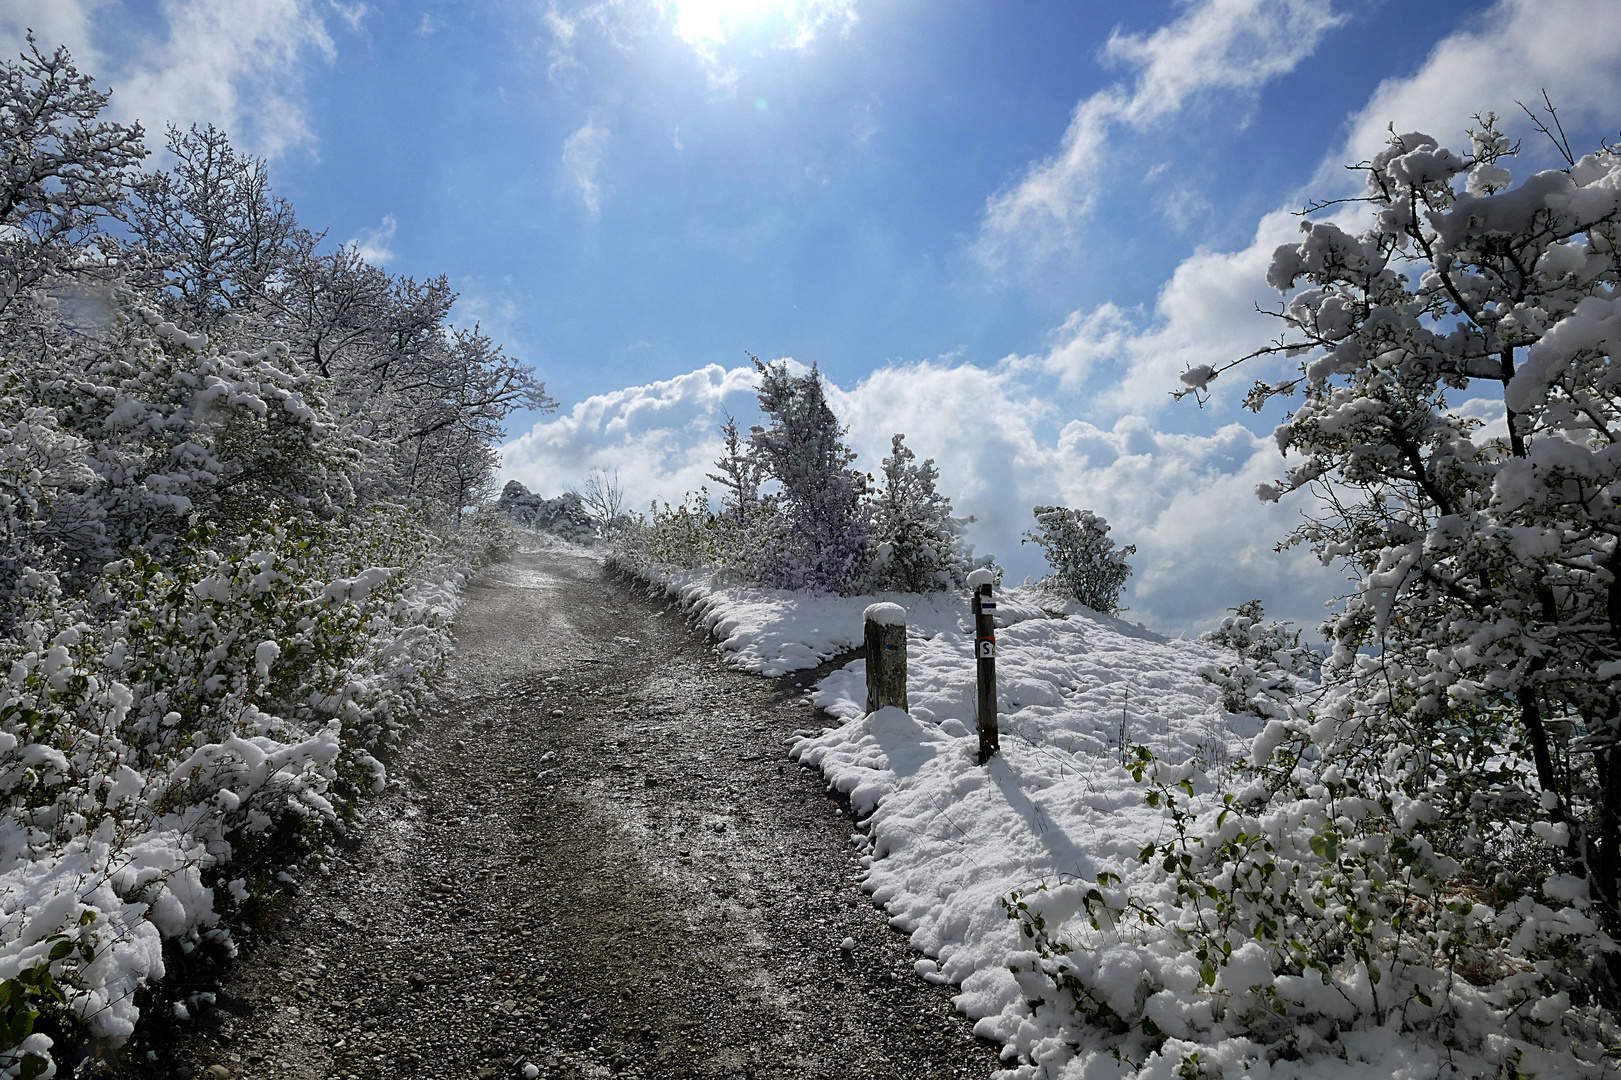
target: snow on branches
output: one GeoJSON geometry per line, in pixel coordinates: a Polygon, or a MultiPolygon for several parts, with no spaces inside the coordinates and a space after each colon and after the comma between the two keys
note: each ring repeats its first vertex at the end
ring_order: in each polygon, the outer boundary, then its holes
{"type": "Polygon", "coordinates": [[[864,498],[867,478],[850,467],[857,455],[843,442],[844,430],[827,403],[820,375],[815,366],[803,375],[793,375],[786,363],[767,364],[754,360],[761,377],[758,401],[771,426],[753,428],[751,446],[766,475],[778,482],[779,528],[761,552],[760,579],[763,584],[786,589],[839,592],[849,583],[860,565],[872,526],[864,498]]]}
{"type": "Polygon", "coordinates": [[[895,591],[917,593],[963,588],[972,563],[963,537],[966,521],[951,515],[951,501],[935,489],[939,475],[932,459],[917,465],[915,453],[904,444],[904,434],[897,433],[892,436],[891,454],[883,460],[881,485],[872,500],[873,531],[869,540],[862,578],[865,591],[895,591]]]}
{"type": "Polygon", "coordinates": [[[1025,534],[1025,542],[1037,543],[1054,572],[1047,580],[1048,586],[1062,598],[1075,600],[1101,613],[1115,615],[1131,568],[1124,558],[1137,550],[1134,544],[1117,550],[1108,535],[1110,527],[1103,518],[1089,510],[1076,510],[1053,506],[1036,506],[1033,512],[1039,528],[1025,534]]]}
{"type": "MultiPolygon", "coordinates": [[[[1464,152],[1419,133],[1395,134],[1365,169],[1364,227],[1307,218],[1299,241],[1277,249],[1267,279],[1285,295],[1278,343],[1254,355],[1300,356],[1298,378],[1254,387],[1250,407],[1290,393],[1303,398],[1275,434],[1294,464],[1259,496],[1275,500],[1304,487],[1318,496],[1314,514],[1288,539],[1348,568],[1356,590],[1324,624],[1331,646],[1319,686],[1284,692],[1285,666],[1256,659],[1290,654],[1289,642],[1241,607],[1211,639],[1239,650],[1241,663],[1204,672],[1237,705],[1268,719],[1227,793],[1141,750],[1133,769],[1175,834],[1141,849],[1153,882],[1124,888],[1114,879],[1063,887],[1057,897],[1011,897],[1009,910],[1038,946],[1030,967],[1126,1034],[1119,1051],[1227,1076],[1266,1060],[1337,1054],[1375,1028],[1430,1042],[1459,1075],[1602,1075],[1619,1036],[1621,902],[1621,396],[1614,364],[1621,298],[1621,155],[1608,148],[1516,182],[1506,164],[1518,149],[1482,114],[1464,152]],[[1049,941],[1042,926],[1052,904],[1088,913],[1096,938],[1049,941]],[[1127,997],[1107,974],[1128,926],[1137,981],[1127,997]],[[1483,425],[1481,399],[1496,400],[1502,422],[1483,425]]],[[[1194,394],[1244,359],[1183,377],[1194,394]]]]}
{"type": "Polygon", "coordinates": [[[451,327],[449,287],[391,278],[344,249],[328,254],[269,190],[264,164],[235,153],[217,129],[171,131],[172,168],[138,178],[142,132],[98,119],[108,100],[61,50],[46,55],[33,45],[0,69],[0,896],[0,1076],[49,1074],[52,1042],[32,1021],[118,1043],[132,1033],[137,989],[163,976],[166,950],[232,950],[225,914],[276,887],[276,875],[317,863],[319,839],[345,803],[383,786],[378,751],[396,739],[451,649],[448,625],[467,571],[510,548],[511,528],[474,508],[490,490],[501,419],[515,408],[549,404],[537,381],[477,331],[451,327]]]}

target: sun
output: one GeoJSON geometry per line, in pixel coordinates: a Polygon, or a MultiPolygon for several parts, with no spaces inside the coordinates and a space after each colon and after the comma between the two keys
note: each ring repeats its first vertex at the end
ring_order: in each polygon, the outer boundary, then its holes
{"type": "Polygon", "coordinates": [[[784,31],[791,44],[803,44],[809,40],[823,24],[835,20],[848,23],[854,19],[854,0],[670,0],[669,5],[677,35],[689,44],[700,47],[720,44],[740,33],[767,27],[784,31]]]}

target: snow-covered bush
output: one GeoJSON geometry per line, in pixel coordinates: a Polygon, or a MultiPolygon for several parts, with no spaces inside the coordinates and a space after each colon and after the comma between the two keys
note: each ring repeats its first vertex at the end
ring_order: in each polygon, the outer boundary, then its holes
{"type": "MultiPolygon", "coordinates": [[[[1009,899],[1034,948],[1022,962],[1031,993],[1062,992],[1115,1030],[1119,1053],[1152,1074],[1250,1075],[1263,1062],[1327,1054],[1346,1059],[1398,1033],[1430,1042],[1455,1076],[1609,1076],[1620,1041],[1621,705],[1621,521],[1620,386],[1613,361],[1621,335],[1621,155],[1609,149],[1578,159],[1549,124],[1568,166],[1514,182],[1503,162],[1516,150],[1486,114],[1461,153],[1420,134],[1398,134],[1366,167],[1370,223],[1355,235],[1330,222],[1305,220],[1302,240],[1275,252],[1268,279],[1286,295],[1284,338],[1265,353],[1306,356],[1297,379],[1255,386],[1251,406],[1291,392],[1305,397],[1277,431],[1280,447],[1305,459],[1259,494],[1272,500],[1300,487],[1318,491],[1317,514],[1290,539],[1348,565],[1358,589],[1324,625],[1334,649],[1322,666],[1323,686],[1278,708],[1251,746],[1249,786],[1223,794],[1188,769],[1138,753],[1135,770],[1170,820],[1170,835],[1141,849],[1147,879],[1128,888],[1112,876],[1009,899]],[[1506,420],[1498,435],[1449,401],[1498,393],[1506,420]],[[1047,929],[1085,910],[1092,934],[1060,940],[1047,929]]],[[[1199,393],[1225,369],[1204,368],[1184,378],[1199,393]]]]}
{"type": "Polygon", "coordinates": [[[1237,654],[1234,664],[1203,664],[1196,673],[1222,690],[1221,706],[1231,713],[1247,713],[1266,718],[1286,716],[1290,702],[1300,690],[1299,678],[1315,672],[1317,656],[1300,644],[1301,632],[1289,624],[1265,619],[1260,600],[1252,600],[1238,606],[1216,627],[1200,636],[1200,641],[1237,654]]]}
{"type": "Polygon", "coordinates": [[[513,523],[522,527],[551,534],[572,543],[590,545],[597,537],[597,524],[586,511],[583,499],[578,493],[567,491],[553,499],[545,499],[528,491],[518,480],[507,482],[495,507],[508,516],[513,523]]]}
{"type": "Polygon", "coordinates": [[[1104,519],[1091,511],[1052,506],[1038,506],[1033,509],[1038,529],[1025,534],[1025,542],[1036,542],[1054,573],[1046,581],[1050,589],[1064,599],[1073,599],[1101,613],[1115,614],[1131,568],[1124,558],[1137,550],[1134,544],[1117,550],[1108,535],[1110,527],[1104,519]]]}
{"type": "Polygon", "coordinates": [[[688,493],[680,504],[654,502],[649,518],[633,521],[622,529],[611,550],[610,561],[616,568],[634,574],[656,565],[709,570],[721,580],[758,585],[762,550],[782,542],[783,520],[774,511],[774,500],[762,500],[744,517],[713,510],[707,487],[688,493]]]}
{"type": "MultiPolygon", "coordinates": [[[[1020,920],[1031,950],[1015,962],[1027,998],[1062,996],[1112,1037],[1117,1053],[1147,1076],[1204,1075],[1236,1079],[1277,1060],[1353,1055],[1360,1038],[1401,1031],[1442,1045],[1458,1076],[1605,1076],[1606,1051],[1621,1038],[1621,1028],[1593,991],[1606,958],[1590,946],[1607,941],[1592,917],[1585,881],[1550,870],[1548,842],[1534,829],[1535,803],[1512,812],[1516,828],[1481,835],[1465,862],[1445,852],[1458,849],[1454,811],[1489,797],[1489,779],[1445,791],[1425,776],[1409,746],[1392,771],[1377,766],[1388,755],[1388,733],[1365,729],[1354,739],[1315,740],[1308,724],[1273,721],[1255,741],[1252,785],[1240,792],[1217,792],[1187,764],[1167,765],[1139,746],[1130,768],[1170,821],[1167,836],[1140,851],[1147,878],[1127,888],[1112,874],[1007,897],[1008,917],[1020,920]],[[1543,866],[1543,879],[1527,890],[1503,880],[1503,862],[1543,866]],[[1048,930],[1080,914],[1090,931],[1059,937],[1048,930]],[[1298,768],[1321,753],[1327,766],[1298,768]]],[[[1490,754],[1460,746],[1454,756],[1489,774],[1490,754]]]]}
{"type": "Polygon", "coordinates": [[[758,401],[771,426],[752,428],[751,445],[765,476],[781,485],[774,505],[781,527],[768,531],[759,559],[760,583],[787,589],[838,592],[845,589],[860,565],[871,527],[864,499],[866,477],[850,467],[856,456],[843,442],[844,430],[827,404],[820,374],[814,366],[805,374],[794,376],[786,363],[765,364],[755,359],[761,378],[758,401]]]}
{"type": "Polygon", "coordinates": [[[47,1029],[119,1043],[134,1030],[136,990],[164,974],[166,949],[231,951],[227,916],[313,857],[308,846],[360,796],[384,786],[383,752],[398,738],[451,649],[449,625],[468,572],[514,547],[504,516],[475,509],[490,485],[500,418],[521,404],[546,404],[537,382],[476,333],[448,326],[449,289],[388,277],[346,249],[326,255],[268,190],[262,163],[236,156],[217,130],[175,133],[173,169],[139,179],[140,131],[99,121],[107,100],[60,52],[31,51],[0,74],[0,384],[0,1076],[46,1075],[54,1068],[47,1029]],[[109,217],[129,224],[116,235],[96,230],[109,217]]]}
{"type": "Polygon", "coordinates": [[[950,501],[934,488],[939,474],[931,459],[917,465],[915,453],[905,446],[902,433],[892,436],[892,452],[883,462],[881,485],[871,501],[872,528],[861,573],[862,589],[869,591],[889,590],[916,593],[963,588],[972,563],[964,536],[966,521],[952,516],[950,501]]]}

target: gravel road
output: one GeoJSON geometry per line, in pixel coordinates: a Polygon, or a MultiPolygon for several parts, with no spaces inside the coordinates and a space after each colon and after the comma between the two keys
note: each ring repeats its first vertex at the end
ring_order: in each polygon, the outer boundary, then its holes
{"type": "Polygon", "coordinates": [[[247,942],[220,989],[217,1007],[168,1032],[156,1025],[135,1043],[129,1065],[138,1077],[520,1078],[532,1063],[543,1077],[988,1077],[997,1053],[951,1010],[949,990],[924,983],[911,969],[916,956],[860,889],[847,809],[784,753],[788,735],[825,720],[802,699],[813,673],[772,681],[727,671],[677,611],[654,602],[584,558],[529,553],[481,574],[457,623],[458,649],[445,714],[427,719],[391,766],[406,783],[372,803],[325,875],[306,882],[276,928],[247,942]]]}

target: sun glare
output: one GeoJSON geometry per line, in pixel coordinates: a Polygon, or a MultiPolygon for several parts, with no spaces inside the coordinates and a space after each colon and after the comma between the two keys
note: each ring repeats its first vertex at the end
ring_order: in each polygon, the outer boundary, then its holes
{"type": "Polygon", "coordinates": [[[677,34],[686,42],[695,46],[720,44],[739,34],[762,29],[781,29],[791,45],[805,44],[828,21],[848,22],[853,19],[854,0],[671,0],[670,6],[677,34]]]}

